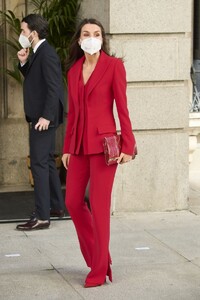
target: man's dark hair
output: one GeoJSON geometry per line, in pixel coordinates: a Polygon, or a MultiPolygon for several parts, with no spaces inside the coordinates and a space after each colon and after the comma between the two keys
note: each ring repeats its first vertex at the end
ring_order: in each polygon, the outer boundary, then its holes
{"type": "Polygon", "coordinates": [[[28,28],[32,31],[34,31],[34,30],[38,33],[39,39],[43,39],[47,37],[48,33],[48,23],[41,15],[37,14],[30,14],[28,15],[22,19],[22,22],[24,22],[28,24],[28,28]]]}

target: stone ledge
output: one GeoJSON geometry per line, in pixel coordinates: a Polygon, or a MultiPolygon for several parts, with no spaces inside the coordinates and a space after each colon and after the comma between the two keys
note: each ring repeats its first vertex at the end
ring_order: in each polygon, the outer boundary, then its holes
{"type": "Polygon", "coordinates": [[[192,15],[191,11],[192,9],[192,1],[186,0],[153,0],[149,1],[143,0],[126,0],[126,3],[122,0],[110,0],[110,33],[139,33],[178,32],[191,32],[192,20],[191,21],[192,15]]]}
{"type": "Polygon", "coordinates": [[[119,57],[123,58],[127,74],[127,82],[156,81],[167,81],[186,80],[190,80],[190,70],[191,64],[190,60],[191,56],[191,38],[179,36],[170,36],[163,37],[157,36],[149,37],[148,35],[142,38],[140,37],[136,38],[130,35],[117,36],[117,35],[110,39],[110,44],[111,52],[114,52],[119,57]]]}

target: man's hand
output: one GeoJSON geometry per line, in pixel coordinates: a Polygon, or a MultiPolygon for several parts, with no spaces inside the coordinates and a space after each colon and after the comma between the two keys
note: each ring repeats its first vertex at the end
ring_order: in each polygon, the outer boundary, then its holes
{"type": "Polygon", "coordinates": [[[25,49],[22,49],[19,51],[17,53],[18,58],[21,63],[24,64],[27,62],[30,50],[29,52],[29,48],[25,49]]]}
{"type": "Polygon", "coordinates": [[[50,122],[50,121],[46,119],[41,117],[41,119],[40,117],[36,125],[35,126],[35,130],[39,130],[40,131],[44,130],[48,130],[48,129],[50,122]]]}

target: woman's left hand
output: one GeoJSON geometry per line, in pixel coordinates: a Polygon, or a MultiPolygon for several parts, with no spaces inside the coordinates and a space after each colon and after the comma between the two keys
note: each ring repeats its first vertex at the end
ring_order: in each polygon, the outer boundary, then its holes
{"type": "Polygon", "coordinates": [[[132,160],[132,156],[124,153],[121,153],[117,161],[117,163],[121,164],[129,162],[132,160]]]}

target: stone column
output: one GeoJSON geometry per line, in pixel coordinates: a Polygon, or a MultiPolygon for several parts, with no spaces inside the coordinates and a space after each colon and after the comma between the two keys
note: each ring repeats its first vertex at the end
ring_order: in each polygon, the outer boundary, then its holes
{"type": "MultiPolygon", "coordinates": [[[[4,190],[6,191],[12,189],[17,190],[19,186],[24,186],[18,189],[20,189],[29,184],[28,169],[26,165],[26,157],[29,153],[28,141],[29,137],[28,126],[26,120],[25,122],[23,107],[23,99],[22,86],[9,76],[7,76],[7,81],[2,81],[2,85],[6,92],[0,94],[1,115],[0,118],[0,191],[4,190]]],[[[22,13],[25,9],[24,0],[8,0],[6,1],[1,1],[0,9],[8,9],[14,12],[16,16],[20,18],[22,17],[22,13]]],[[[17,55],[13,53],[7,47],[7,51],[4,52],[5,56],[3,57],[5,64],[9,68],[14,62],[14,56],[17,61],[17,55]]],[[[7,35],[9,35],[8,28],[7,29],[7,35]]]]}
{"type": "Polygon", "coordinates": [[[190,69],[192,58],[192,11],[193,0],[153,0],[149,1],[143,0],[109,0],[100,1],[94,0],[84,0],[82,6],[81,17],[94,17],[99,19],[104,25],[109,37],[111,52],[115,52],[117,56],[123,57],[127,73],[128,89],[127,87],[128,104],[134,132],[136,136],[138,147],[138,156],[135,161],[123,166],[119,166],[115,182],[113,194],[113,204],[112,209],[114,213],[121,212],[146,211],[164,211],[188,208],[188,172],[189,166],[188,157],[189,153],[188,132],[189,102],[191,95],[190,69]]]}

